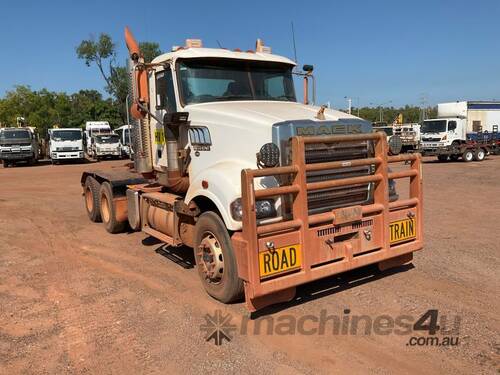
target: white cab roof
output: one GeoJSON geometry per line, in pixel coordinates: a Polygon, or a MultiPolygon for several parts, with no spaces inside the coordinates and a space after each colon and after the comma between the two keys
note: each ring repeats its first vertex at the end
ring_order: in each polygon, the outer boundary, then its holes
{"type": "Polygon", "coordinates": [[[205,48],[183,48],[176,51],[163,54],[155,58],[151,63],[161,63],[170,60],[175,60],[179,58],[204,58],[202,57],[211,58],[224,58],[244,60],[248,60],[272,62],[283,63],[295,66],[295,62],[285,57],[268,53],[254,52],[240,52],[223,49],[205,48]]]}

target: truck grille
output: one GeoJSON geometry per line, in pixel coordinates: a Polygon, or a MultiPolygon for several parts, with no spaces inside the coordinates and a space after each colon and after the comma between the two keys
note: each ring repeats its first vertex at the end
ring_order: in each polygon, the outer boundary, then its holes
{"type": "MultiPolygon", "coordinates": [[[[370,199],[372,184],[363,184],[361,185],[351,185],[343,187],[315,190],[308,192],[308,206],[309,214],[315,214],[329,211],[335,208],[368,203],[370,199]]],[[[356,143],[322,144],[322,143],[306,145],[305,156],[305,160],[307,164],[357,159],[362,159],[372,157],[373,153],[371,145],[367,142],[358,142],[356,143]]],[[[307,173],[306,178],[308,183],[329,180],[370,175],[374,172],[372,166],[363,166],[361,167],[349,167],[331,170],[324,170],[317,172],[312,171],[307,173]]]]}

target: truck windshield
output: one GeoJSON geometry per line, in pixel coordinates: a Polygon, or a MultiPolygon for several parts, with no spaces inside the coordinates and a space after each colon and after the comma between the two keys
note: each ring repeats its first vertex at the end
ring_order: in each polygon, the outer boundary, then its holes
{"type": "Polygon", "coordinates": [[[75,130],[56,130],[51,132],[51,139],[55,141],[75,141],[80,140],[82,139],[82,135],[81,131],[75,130]]]}
{"type": "Polygon", "coordinates": [[[191,59],[179,61],[178,66],[181,101],[184,105],[198,103],[222,101],[261,100],[284,101],[296,101],[292,75],[292,66],[287,64],[267,62],[226,59],[191,59]]]}
{"type": "Polygon", "coordinates": [[[27,130],[6,130],[0,132],[0,138],[5,139],[30,139],[30,132],[27,130]]]}
{"type": "Polygon", "coordinates": [[[423,122],[423,123],[421,131],[423,133],[436,133],[445,132],[446,130],[446,120],[427,120],[423,122]]]}
{"type": "Polygon", "coordinates": [[[95,137],[96,141],[96,143],[118,143],[119,141],[119,136],[114,134],[112,135],[103,135],[97,136],[95,137]]]}

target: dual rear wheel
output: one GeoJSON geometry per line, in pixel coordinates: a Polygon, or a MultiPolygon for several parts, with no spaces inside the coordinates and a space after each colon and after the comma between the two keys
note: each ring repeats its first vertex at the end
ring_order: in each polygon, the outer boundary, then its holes
{"type": "Polygon", "coordinates": [[[111,233],[118,233],[124,230],[126,226],[126,222],[116,220],[116,206],[114,200],[111,186],[108,181],[101,184],[92,176],[88,176],[85,181],[84,190],[85,205],[88,217],[93,222],[103,222],[107,231],[111,233]]]}

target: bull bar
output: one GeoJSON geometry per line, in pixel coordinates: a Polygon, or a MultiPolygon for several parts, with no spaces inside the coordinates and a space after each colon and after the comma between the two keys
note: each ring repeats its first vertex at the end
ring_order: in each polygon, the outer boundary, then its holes
{"type": "Polygon", "coordinates": [[[239,275],[244,282],[246,304],[249,311],[254,311],[271,304],[290,300],[295,296],[295,286],[356,268],[398,257],[408,259],[412,252],[423,249],[421,154],[411,154],[388,156],[386,134],[377,133],[320,137],[306,137],[296,136],[291,138],[291,165],[272,168],[242,170],[241,177],[243,214],[242,231],[233,234],[232,241],[237,261],[239,275]],[[334,209],[329,212],[309,215],[307,204],[307,191],[360,184],[373,183],[373,200],[368,204],[334,209]],[[374,157],[359,159],[306,164],[305,145],[315,143],[328,144],[359,141],[374,142],[374,157]],[[270,240],[276,248],[299,243],[302,250],[300,268],[269,278],[261,278],[259,271],[259,252],[269,251],[270,240]],[[292,217],[278,222],[259,225],[256,218],[255,199],[287,195],[292,198],[291,209],[292,217]],[[370,175],[313,182],[307,182],[305,172],[374,165],[374,173],[370,175]],[[390,223],[413,216],[416,220],[416,237],[400,244],[390,244],[390,223]],[[389,179],[409,178],[409,198],[389,202],[389,179]],[[254,178],[279,175],[291,175],[291,183],[269,188],[255,190],[254,178]],[[410,169],[389,173],[389,163],[410,161],[410,169]]]}

